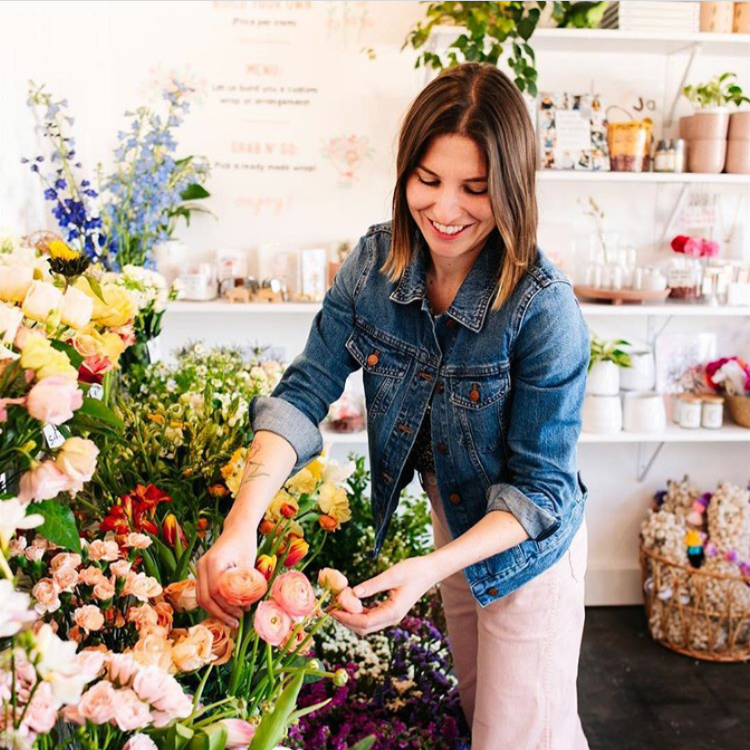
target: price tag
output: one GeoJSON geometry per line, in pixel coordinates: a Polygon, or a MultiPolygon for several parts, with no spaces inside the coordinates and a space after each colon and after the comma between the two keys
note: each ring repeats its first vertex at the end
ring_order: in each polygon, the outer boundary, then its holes
{"type": "Polygon", "coordinates": [[[146,344],[149,354],[150,362],[153,363],[160,361],[161,357],[160,337],[158,336],[154,338],[147,341],[146,344]]]}
{"type": "Polygon", "coordinates": [[[98,400],[102,400],[104,392],[101,384],[95,383],[90,385],[88,392],[88,397],[98,400]]]}
{"type": "Polygon", "coordinates": [[[42,431],[46,442],[49,449],[56,449],[63,445],[65,438],[56,426],[51,424],[48,424],[44,426],[42,431]]]}

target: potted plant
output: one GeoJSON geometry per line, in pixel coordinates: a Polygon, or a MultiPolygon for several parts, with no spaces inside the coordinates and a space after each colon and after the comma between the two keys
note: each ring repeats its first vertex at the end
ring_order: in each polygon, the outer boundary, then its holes
{"type": "MultiPolygon", "coordinates": [[[[723,171],[727,155],[727,135],[729,128],[730,116],[727,107],[731,105],[739,106],[750,101],[744,94],[741,87],[735,82],[736,73],[726,72],[704,83],[683,87],[683,95],[696,107],[696,112],[690,117],[680,118],[680,135],[689,142],[688,167],[690,172],[719,173],[723,171]]],[[[742,133],[742,121],[738,121],[738,125],[732,128],[737,135],[742,133]]],[[[732,169],[743,166],[737,163],[737,157],[733,152],[732,169]]],[[[741,138],[750,139],[750,135],[746,132],[741,138]]],[[[745,126],[750,132],[750,122],[745,126]]]]}
{"type": "Polygon", "coordinates": [[[621,339],[606,341],[595,336],[591,339],[586,392],[593,395],[608,396],[615,396],[619,394],[620,384],[620,368],[628,368],[632,366],[631,356],[627,351],[621,348],[622,345],[630,346],[628,341],[621,339]]]}

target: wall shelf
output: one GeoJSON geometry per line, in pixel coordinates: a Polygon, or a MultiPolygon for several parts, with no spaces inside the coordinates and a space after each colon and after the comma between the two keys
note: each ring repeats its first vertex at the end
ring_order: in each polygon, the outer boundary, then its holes
{"type": "Polygon", "coordinates": [[[707,173],[631,172],[598,171],[576,170],[558,170],[548,169],[537,171],[537,179],[539,183],[554,182],[596,182],[620,184],[662,184],[666,183],[679,184],[704,184],[734,186],[750,186],[750,174],[711,174],[707,173]]]}

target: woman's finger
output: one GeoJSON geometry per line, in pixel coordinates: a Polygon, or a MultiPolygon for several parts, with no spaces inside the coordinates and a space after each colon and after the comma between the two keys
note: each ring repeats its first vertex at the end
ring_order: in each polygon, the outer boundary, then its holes
{"type": "Polygon", "coordinates": [[[382,592],[387,591],[399,585],[398,575],[393,572],[392,568],[368,580],[356,585],[353,589],[354,594],[360,598],[366,598],[382,592]]]}

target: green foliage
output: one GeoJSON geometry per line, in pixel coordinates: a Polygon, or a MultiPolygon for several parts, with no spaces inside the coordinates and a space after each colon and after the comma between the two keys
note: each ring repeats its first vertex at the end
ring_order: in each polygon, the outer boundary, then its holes
{"type": "Polygon", "coordinates": [[[325,558],[326,566],[336,568],[345,574],[353,583],[368,579],[400,561],[409,557],[424,555],[432,550],[431,520],[428,502],[423,494],[416,498],[405,490],[402,494],[399,510],[391,520],[388,536],[379,557],[373,560],[372,554],[375,544],[375,532],[369,499],[366,494],[371,474],[364,468],[365,458],[351,454],[348,459],[355,461],[356,471],[348,478],[348,490],[352,519],[336,532],[332,542],[327,546],[325,558]]]}
{"type": "Polygon", "coordinates": [[[80,540],[74,515],[69,507],[53,500],[44,500],[33,505],[33,512],[42,515],[44,519],[43,523],[36,531],[51,542],[74,552],[80,552],[80,540]]]}
{"type": "Polygon", "coordinates": [[[572,3],[558,3],[557,5],[569,6],[560,14],[554,14],[555,19],[559,21],[558,28],[597,28],[601,22],[605,11],[610,2],[574,2],[572,3]]]}
{"type": "MultiPolygon", "coordinates": [[[[416,61],[416,67],[427,66],[441,71],[464,62],[481,62],[497,65],[506,50],[506,41],[510,46],[510,54],[506,61],[515,74],[515,82],[519,89],[535,96],[537,92],[537,75],[534,50],[529,43],[546,2],[438,2],[428,4],[426,22],[418,22],[408,35],[401,49],[410,45],[415,50],[422,48],[427,42],[434,27],[441,25],[456,25],[459,35],[449,44],[446,53],[440,54],[426,49],[416,61]]],[[[559,16],[570,3],[554,2],[554,10],[559,16]]]]}
{"type": "Polygon", "coordinates": [[[697,108],[701,109],[713,107],[721,107],[731,103],[738,107],[744,103],[750,103],[750,99],[744,95],[742,88],[733,81],[737,78],[736,73],[727,72],[715,77],[707,82],[694,85],[686,85],[683,89],[684,96],[697,108]]]}
{"type": "Polygon", "coordinates": [[[632,367],[632,361],[629,353],[619,348],[620,345],[629,345],[630,342],[622,339],[607,341],[592,336],[591,341],[591,351],[588,372],[590,372],[596,362],[611,361],[620,367],[627,368],[632,367]]]}

